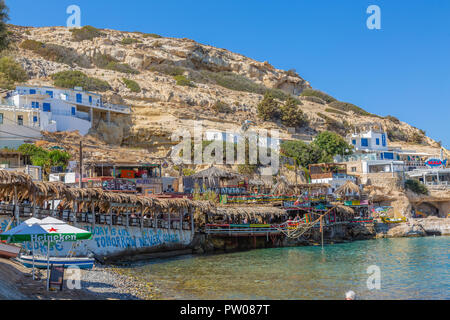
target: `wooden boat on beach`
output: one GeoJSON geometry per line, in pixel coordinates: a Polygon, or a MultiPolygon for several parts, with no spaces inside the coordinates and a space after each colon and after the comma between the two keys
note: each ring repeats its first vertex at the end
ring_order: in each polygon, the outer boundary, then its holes
{"type": "Polygon", "coordinates": [[[21,247],[16,245],[0,242],[0,257],[7,258],[16,258],[18,255],[21,249],[21,247]]]}
{"type": "Polygon", "coordinates": [[[382,222],[387,223],[398,223],[405,222],[407,221],[406,217],[398,218],[390,218],[382,216],[381,218],[382,222]]]}
{"type": "MultiPolygon", "coordinates": [[[[63,266],[63,264],[65,268],[72,267],[77,267],[81,269],[92,269],[94,264],[95,260],[94,258],[84,257],[50,257],[49,260],[50,265],[63,266]]],[[[30,255],[21,255],[17,260],[25,266],[29,268],[33,268],[33,257],[30,255]]],[[[45,269],[47,268],[47,258],[42,256],[35,256],[34,261],[34,265],[36,268],[45,269]]]]}

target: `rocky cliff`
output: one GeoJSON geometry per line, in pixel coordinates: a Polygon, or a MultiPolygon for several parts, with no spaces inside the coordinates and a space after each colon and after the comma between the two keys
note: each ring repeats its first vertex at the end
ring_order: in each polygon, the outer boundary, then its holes
{"type": "Polygon", "coordinates": [[[317,132],[328,129],[344,135],[363,123],[378,122],[386,129],[391,140],[433,148],[439,147],[438,143],[425,136],[424,132],[392,117],[383,117],[371,114],[350,104],[302,95],[305,89],[311,89],[310,84],[293,70],[286,71],[275,68],[267,62],[259,62],[245,56],[185,39],[167,38],[152,34],[111,30],[89,30],[77,38],[73,30],[63,27],[50,27],[38,28],[10,26],[15,42],[11,52],[27,71],[32,84],[53,85],[52,74],[66,70],[79,70],[91,77],[107,81],[111,88],[104,95],[110,98],[119,98],[122,102],[132,106],[133,112],[129,118],[113,119],[115,123],[113,130],[100,121],[96,123],[92,135],[110,144],[146,148],[158,155],[166,154],[171,145],[170,135],[177,128],[192,128],[193,120],[203,120],[204,127],[219,130],[238,130],[245,120],[252,120],[258,128],[278,128],[282,138],[291,138],[294,131],[278,121],[269,122],[257,118],[257,106],[266,91],[272,92],[277,99],[284,100],[290,96],[299,100],[299,106],[308,119],[307,124],[294,130],[304,136],[314,136],[317,132]],[[133,80],[140,89],[135,90],[127,84],[127,80],[133,80]],[[22,44],[28,40],[28,47],[22,44]]]}

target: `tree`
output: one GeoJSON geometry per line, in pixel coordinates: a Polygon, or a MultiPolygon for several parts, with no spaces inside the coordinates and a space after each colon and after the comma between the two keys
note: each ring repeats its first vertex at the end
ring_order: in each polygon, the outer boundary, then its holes
{"type": "Polygon", "coordinates": [[[266,92],[262,101],[258,104],[257,109],[258,117],[265,121],[270,121],[279,117],[279,104],[274,98],[271,93],[267,92],[266,92]]]}
{"type": "Polygon", "coordinates": [[[9,81],[13,83],[18,82],[22,82],[26,81],[28,77],[26,72],[20,64],[16,62],[13,58],[8,56],[5,56],[0,58],[0,73],[4,74],[4,75],[9,81]]]}
{"type": "Polygon", "coordinates": [[[66,168],[71,155],[64,151],[58,150],[53,150],[49,151],[40,147],[38,147],[33,144],[22,144],[18,149],[18,151],[25,155],[30,156],[31,162],[34,166],[41,166],[43,171],[48,174],[51,167],[61,167],[66,168]]]}
{"type": "Polygon", "coordinates": [[[0,0],[0,51],[1,51],[7,48],[9,44],[8,32],[7,27],[7,21],[9,20],[9,16],[8,14],[9,10],[4,1],[5,0],[0,0]]]}
{"type": "Polygon", "coordinates": [[[329,160],[324,158],[324,152],[317,145],[313,144],[308,144],[299,140],[295,141],[287,141],[282,143],[280,147],[281,154],[295,159],[298,165],[303,167],[307,167],[311,164],[323,162],[328,162],[322,160],[329,160]]]}
{"type": "Polygon", "coordinates": [[[333,132],[328,131],[324,131],[317,135],[312,144],[316,145],[325,152],[325,154],[331,158],[336,155],[341,154],[347,155],[352,154],[352,147],[339,135],[333,132]]]}
{"type": "Polygon", "coordinates": [[[284,105],[281,106],[281,119],[283,123],[284,124],[291,127],[299,127],[303,126],[306,122],[307,121],[305,116],[301,109],[298,106],[298,102],[291,97],[289,97],[286,101],[284,105]]]}

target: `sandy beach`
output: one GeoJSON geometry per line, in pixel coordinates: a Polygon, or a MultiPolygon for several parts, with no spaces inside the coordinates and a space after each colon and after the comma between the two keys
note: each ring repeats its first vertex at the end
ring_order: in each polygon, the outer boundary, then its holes
{"type": "Polygon", "coordinates": [[[18,262],[13,260],[0,258],[0,299],[11,300],[117,300],[115,299],[126,300],[157,299],[160,295],[157,289],[152,287],[150,283],[139,282],[131,277],[121,275],[119,269],[97,265],[91,270],[81,270],[81,289],[68,289],[65,283],[63,291],[46,291],[46,270],[40,270],[36,269],[37,280],[32,279],[31,269],[25,267],[18,262]]]}

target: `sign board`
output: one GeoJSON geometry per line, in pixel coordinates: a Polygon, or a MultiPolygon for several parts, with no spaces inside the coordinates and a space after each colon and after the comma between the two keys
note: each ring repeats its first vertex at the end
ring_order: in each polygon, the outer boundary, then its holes
{"type": "Polygon", "coordinates": [[[62,291],[64,279],[64,265],[60,266],[56,266],[52,264],[51,267],[50,271],[49,288],[53,288],[51,287],[54,286],[59,287],[59,290],[62,291]]]}
{"type": "Polygon", "coordinates": [[[425,165],[431,168],[435,168],[446,167],[447,161],[448,160],[444,160],[436,158],[430,158],[425,161],[425,165]]]}

